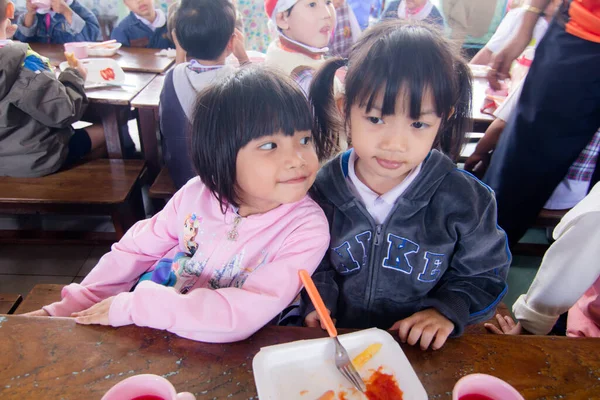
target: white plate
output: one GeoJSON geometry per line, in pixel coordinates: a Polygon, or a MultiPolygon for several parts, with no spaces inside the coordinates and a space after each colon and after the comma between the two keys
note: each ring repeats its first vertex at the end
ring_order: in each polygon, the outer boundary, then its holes
{"type": "MultiPolygon", "coordinates": [[[[335,391],[337,396],[341,390],[345,390],[347,399],[367,399],[364,395],[353,390],[351,385],[336,368],[333,357],[335,346],[331,337],[321,339],[300,341],[263,348],[253,359],[253,369],[258,395],[261,400],[315,400],[329,390],[335,391]]],[[[389,333],[376,328],[339,336],[339,340],[347,350],[351,359],[355,357],[373,343],[382,343],[382,349],[358,371],[365,380],[374,372],[382,366],[385,373],[393,373],[406,400],[416,400],[427,399],[427,394],[411,365],[398,344],[389,333]]]]}
{"type": "Polygon", "coordinates": [[[489,66],[485,65],[481,65],[469,64],[469,67],[471,70],[473,77],[485,78],[490,68],[489,66]]]}
{"type": "Polygon", "coordinates": [[[107,45],[100,47],[88,47],[88,56],[97,57],[109,57],[114,56],[117,52],[123,45],[120,43],[112,43],[114,44],[107,45]]]}
{"type": "MultiPolygon", "coordinates": [[[[91,59],[85,59],[79,60],[88,71],[85,89],[90,89],[105,86],[104,82],[108,83],[119,84],[124,83],[125,79],[125,73],[115,60],[108,58],[95,58],[91,59]],[[107,68],[112,68],[115,73],[115,79],[106,81],[99,72],[107,68]]],[[[59,65],[60,70],[63,71],[68,67],[68,63],[65,61],[59,65]]]]}

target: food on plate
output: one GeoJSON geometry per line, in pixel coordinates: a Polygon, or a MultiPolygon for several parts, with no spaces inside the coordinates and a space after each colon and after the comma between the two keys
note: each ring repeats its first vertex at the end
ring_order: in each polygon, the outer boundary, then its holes
{"type": "Polygon", "coordinates": [[[107,81],[114,80],[116,76],[114,71],[113,69],[109,67],[100,71],[100,74],[103,79],[107,81]]]}
{"type": "Polygon", "coordinates": [[[374,343],[369,346],[362,352],[351,361],[357,370],[361,368],[381,350],[382,344],[380,343],[374,343]]]}
{"type": "Polygon", "coordinates": [[[403,393],[400,389],[394,376],[382,372],[382,366],[366,381],[367,389],[365,394],[369,400],[403,400],[403,393]]]}
{"type": "Polygon", "coordinates": [[[65,52],[64,54],[66,58],[68,65],[72,68],[76,68],[78,64],[78,60],[72,52],[65,52]]]}
{"type": "Polygon", "coordinates": [[[317,400],[334,400],[335,396],[335,392],[331,390],[329,391],[328,391],[318,398],[317,400]]]}

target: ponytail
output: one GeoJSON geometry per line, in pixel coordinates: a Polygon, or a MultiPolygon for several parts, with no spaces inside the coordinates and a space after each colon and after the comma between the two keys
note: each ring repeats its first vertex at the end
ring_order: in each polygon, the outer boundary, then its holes
{"type": "Polygon", "coordinates": [[[473,126],[473,121],[471,116],[472,100],[472,81],[470,69],[466,63],[459,58],[454,64],[455,74],[454,72],[455,80],[454,84],[456,92],[456,96],[453,102],[454,108],[452,115],[446,116],[443,121],[438,143],[439,149],[455,162],[458,160],[465,141],[465,133],[471,131],[473,126]]]}
{"type": "Polygon", "coordinates": [[[336,104],[334,93],[334,85],[335,75],[338,69],[348,65],[348,59],[332,58],[324,63],[314,77],[310,85],[309,98],[314,115],[313,122],[313,135],[315,139],[315,143],[320,144],[317,148],[317,154],[320,161],[326,161],[340,151],[339,141],[340,133],[345,130],[345,119],[341,116],[336,104]]]}

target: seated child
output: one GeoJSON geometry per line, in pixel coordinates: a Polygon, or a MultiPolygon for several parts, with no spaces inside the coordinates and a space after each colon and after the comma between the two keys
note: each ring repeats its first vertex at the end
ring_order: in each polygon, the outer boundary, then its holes
{"type": "Polygon", "coordinates": [[[235,9],[230,0],[196,0],[184,2],[176,12],[175,35],[179,45],[191,60],[178,65],[167,74],[160,98],[159,113],[163,147],[163,156],[174,183],[179,188],[195,175],[189,153],[189,129],[197,94],[210,84],[233,73],[236,67],[225,63],[226,57],[233,53],[243,65],[249,61],[243,45],[243,38],[241,32],[235,30],[236,16],[235,9]]]}
{"type": "Polygon", "coordinates": [[[600,254],[600,184],[596,184],[587,197],[565,215],[554,231],[555,241],[546,252],[541,265],[526,295],[521,295],[513,306],[513,312],[519,323],[515,325],[514,321],[509,317],[496,316],[500,325],[500,329],[491,324],[486,324],[487,328],[494,333],[519,334],[524,330],[536,335],[545,335],[549,333],[561,315],[568,310],[567,325],[567,336],[578,337],[600,337],[600,265],[598,261],[600,254]]]}
{"type": "Polygon", "coordinates": [[[302,289],[298,273],[303,268],[313,273],[324,254],[329,240],[328,223],[321,209],[307,194],[315,178],[319,164],[315,150],[322,145],[311,136],[311,111],[304,95],[291,79],[276,72],[248,65],[201,92],[195,109],[190,148],[199,176],[189,181],[158,214],[133,226],[80,284],[71,284],[62,290],[62,300],[28,315],[75,316],[78,323],[120,326],[129,324],[167,330],[183,337],[206,342],[232,342],[247,338],[276,317],[302,289]]]}
{"type": "Polygon", "coordinates": [[[352,46],[358,39],[361,33],[361,29],[352,9],[346,0],[335,0],[334,4],[336,11],[336,26],[330,42],[330,55],[345,58],[347,58],[350,52],[352,46]]]}
{"type": "Polygon", "coordinates": [[[27,12],[18,19],[18,30],[15,35],[15,39],[24,42],[56,43],[61,44],[72,42],[89,41],[93,42],[100,38],[100,28],[99,23],[95,15],[77,0],[52,0],[50,9],[42,9],[32,3],[32,0],[26,0],[27,12]]]}
{"type": "MultiPolygon", "coordinates": [[[[340,155],[322,167],[314,186],[314,197],[324,210],[331,225],[331,242],[326,255],[313,278],[326,305],[340,328],[361,328],[376,327],[396,330],[402,341],[413,345],[419,342],[422,349],[442,347],[449,335],[460,335],[466,325],[489,319],[508,289],[505,282],[511,258],[505,233],[497,226],[495,195],[491,190],[471,175],[457,168],[454,162],[439,150],[454,157],[459,153],[470,115],[471,83],[469,68],[437,29],[423,24],[413,25],[398,21],[386,21],[367,29],[354,47],[348,60],[330,59],[321,69],[312,82],[310,99],[315,111],[315,137],[334,135],[341,119],[354,148],[340,155]],[[338,68],[347,63],[348,69],[343,116],[338,115],[331,92],[334,74],[338,68]]],[[[318,317],[308,300],[302,306],[306,326],[319,326],[318,317]]]]}
{"type": "Polygon", "coordinates": [[[0,0],[0,58],[2,62],[0,68],[0,145],[0,176],[27,177],[38,177],[50,174],[79,160],[93,149],[101,146],[105,142],[102,127],[94,126],[85,130],[74,130],[70,125],[80,119],[88,103],[84,90],[86,71],[79,63],[75,63],[73,68],[68,68],[57,77],[47,59],[32,51],[27,44],[9,41],[6,37],[7,27],[11,24],[6,15],[12,13],[13,4],[6,0],[0,0]]]}
{"type": "Polygon", "coordinates": [[[422,21],[436,25],[440,28],[443,28],[444,24],[443,18],[436,6],[429,0],[391,0],[386,6],[381,18],[382,20],[391,19],[414,20],[422,21]]]}
{"type": "MultiPolygon", "coordinates": [[[[288,75],[292,75],[293,71],[301,67],[309,67],[316,70],[324,63],[326,54],[330,51],[327,46],[330,41],[336,22],[336,13],[331,0],[265,0],[265,8],[273,26],[277,28],[278,37],[270,44],[266,54],[265,64],[278,68],[288,75]]],[[[308,94],[308,87],[303,88],[308,94]]]]}
{"type": "MultiPolygon", "coordinates": [[[[514,37],[518,30],[524,17],[527,12],[525,8],[520,7],[512,9],[508,12],[492,37],[487,43],[473,58],[470,62],[471,64],[486,65],[490,63],[493,55],[502,49],[514,37]]],[[[557,8],[563,0],[552,0],[544,11],[543,17],[538,19],[533,32],[533,39],[537,45],[545,34],[557,8]]]]}
{"type": "Polygon", "coordinates": [[[124,3],[130,11],[129,15],[122,20],[117,27],[115,27],[111,34],[111,38],[116,40],[125,46],[163,49],[172,48],[175,46],[168,37],[167,22],[167,17],[163,10],[159,8],[154,8],[154,0],[124,0],[124,3]]]}

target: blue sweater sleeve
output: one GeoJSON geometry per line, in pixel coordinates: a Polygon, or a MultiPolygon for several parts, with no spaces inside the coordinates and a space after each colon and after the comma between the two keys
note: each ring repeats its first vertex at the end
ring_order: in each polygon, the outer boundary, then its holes
{"type": "Polygon", "coordinates": [[[118,40],[116,41],[120,43],[124,46],[129,47],[130,43],[129,38],[125,31],[124,26],[125,20],[124,19],[118,26],[114,28],[111,34],[111,39],[118,40]]]}
{"type": "Polygon", "coordinates": [[[84,24],[83,29],[79,32],[74,35],[74,41],[97,41],[100,37],[100,26],[98,20],[95,15],[78,1],[74,1],[71,6],[71,9],[83,20],[84,24]]]}

